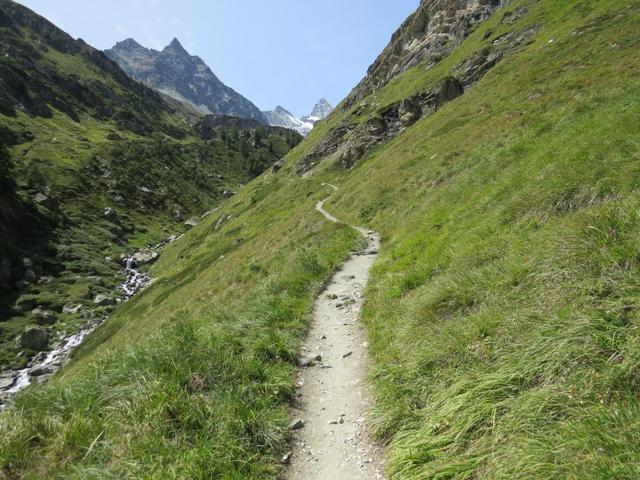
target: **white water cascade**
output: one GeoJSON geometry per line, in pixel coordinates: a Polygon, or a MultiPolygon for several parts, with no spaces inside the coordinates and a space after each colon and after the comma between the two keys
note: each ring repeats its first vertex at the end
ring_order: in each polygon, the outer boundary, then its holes
{"type": "MultiPolygon", "coordinates": [[[[108,314],[95,319],[78,333],[61,337],[51,350],[36,354],[25,368],[19,370],[0,373],[0,411],[4,408],[11,396],[30,385],[33,381],[43,382],[65,364],[74,349],[82,343],[86,337],[108,318],[108,314]]],[[[122,301],[127,301],[151,283],[151,276],[138,271],[135,259],[136,255],[125,257],[123,264],[127,279],[119,286],[122,293],[122,301]]],[[[154,250],[174,241],[177,237],[172,237],[155,246],[154,250]]]]}

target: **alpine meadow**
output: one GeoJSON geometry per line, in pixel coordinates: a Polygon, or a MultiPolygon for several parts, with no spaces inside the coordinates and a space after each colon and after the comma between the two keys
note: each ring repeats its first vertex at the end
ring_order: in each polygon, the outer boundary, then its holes
{"type": "Polygon", "coordinates": [[[324,98],[309,116],[299,118],[282,107],[266,112],[222,81],[176,39],[160,52],[129,39],[102,53],[15,1],[0,1],[0,479],[216,479],[363,480],[638,479],[640,473],[640,2],[635,0],[421,0],[362,79],[334,109],[324,98]]]}

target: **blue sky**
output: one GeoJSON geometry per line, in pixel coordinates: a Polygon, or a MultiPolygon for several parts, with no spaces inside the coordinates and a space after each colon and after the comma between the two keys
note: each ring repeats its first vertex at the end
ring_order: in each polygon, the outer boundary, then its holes
{"type": "Polygon", "coordinates": [[[317,99],[324,96],[334,105],[347,95],[353,86],[364,76],[367,68],[387,44],[392,34],[407,16],[417,8],[419,0],[185,0],[179,2],[167,0],[120,0],[100,1],[74,0],[18,0],[23,4],[44,16],[75,37],[79,37],[97,48],[104,49],[125,38],[132,37],[145,46],[160,50],[176,36],[190,53],[200,56],[224,82],[266,110],[280,104],[298,115],[308,114],[317,99]]]}

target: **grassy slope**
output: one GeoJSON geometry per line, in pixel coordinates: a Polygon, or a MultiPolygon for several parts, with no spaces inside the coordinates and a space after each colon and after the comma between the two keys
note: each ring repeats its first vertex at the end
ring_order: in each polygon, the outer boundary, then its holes
{"type": "MultiPolygon", "coordinates": [[[[343,184],[328,207],[354,222],[373,225],[385,235],[380,261],[375,268],[365,313],[372,343],[378,404],[373,420],[379,434],[390,441],[390,474],[398,479],[427,478],[638,478],[640,411],[638,407],[638,261],[640,218],[638,143],[638,7],[637,1],[529,1],[530,12],[513,28],[542,25],[534,43],[497,66],[474,89],[376,151],[347,173],[325,163],[317,175],[303,181],[293,176],[293,162],[347,113],[337,113],[291,154],[284,171],[257,179],[204,223],[168,249],[153,273],[159,280],[140,297],[118,309],[115,316],[93,336],[55,383],[26,391],[1,419],[0,459],[8,478],[273,478],[286,440],[286,405],[291,400],[295,353],[304,334],[312,296],[357,239],[343,227],[327,224],[313,210],[313,203],[327,193],[321,181],[343,184]],[[234,215],[219,231],[214,226],[224,212],[234,215]],[[582,35],[570,35],[575,29],[587,26],[582,35]]],[[[452,57],[430,71],[412,69],[368,101],[386,103],[438,82],[461,60],[480,47],[483,32],[498,23],[499,15],[480,27],[452,57]]]]}
{"type": "MultiPolygon", "coordinates": [[[[32,200],[27,191],[48,191],[59,201],[64,218],[41,209],[44,216],[53,217],[54,229],[40,247],[28,237],[24,239],[0,238],[0,250],[11,258],[40,257],[52,265],[50,273],[57,272],[59,277],[53,282],[31,287],[26,298],[35,298],[38,304],[60,311],[64,304],[85,303],[95,293],[111,293],[112,288],[123,279],[118,263],[104,261],[105,256],[117,259],[121,254],[151,245],[182,229],[182,221],[211,209],[221,201],[224,190],[235,190],[253,178],[250,160],[241,153],[243,139],[219,139],[206,143],[189,136],[181,141],[159,137],[151,139],[121,132],[122,141],[110,141],[105,136],[114,131],[112,124],[85,117],[77,123],[57,112],[51,119],[34,119],[22,114],[13,119],[0,116],[0,122],[16,131],[27,129],[35,136],[34,140],[14,147],[11,151],[16,167],[14,176],[21,186],[20,194],[26,205],[32,200]],[[118,229],[103,216],[105,207],[115,208],[120,222],[127,230],[118,229]],[[99,275],[103,277],[104,291],[97,289],[85,275],[99,275]],[[52,248],[67,252],[65,258],[49,259],[52,248]],[[142,187],[150,189],[152,193],[141,192],[142,187]],[[110,173],[91,173],[102,169],[110,173]],[[183,215],[176,219],[176,210],[183,215]]],[[[22,315],[10,309],[16,300],[15,292],[1,297],[0,303],[5,307],[0,315],[11,319],[0,323],[0,366],[16,366],[27,359],[15,357],[18,348],[13,339],[31,321],[28,314],[22,315]]],[[[274,161],[290,149],[283,137],[269,134],[264,136],[262,148],[250,148],[248,153],[266,163],[274,161]],[[274,144],[271,153],[267,147],[274,144]]],[[[63,315],[64,329],[73,330],[78,319],[63,315]]],[[[16,215],[24,215],[13,205],[9,205],[16,215]]]]}
{"type": "MultiPolygon", "coordinates": [[[[537,2],[522,22],[545,22],[535,44],[498,66],[474,89],[375,154],[350,173],[335,203],[328,206],[353,221],[370,223],[384,234],[384,247],[372,281],[365,313],[376,363],[375,378],[379,401],[374,421],[380,434],[391,441],[390,468],[393,478],[637,478],[640,473],[638,382],[638,300],[640,176],[638,122],[639,5],[635,2],[606,2],[537,2]],[[586,26],[583,35],[570,35],[577,28],[586,26]]],[[[415,70],[384,93],[388,97],[416,76],[415,70]]],[[[464,50],[477,44],[488,24],[470,39],[464,50]]]]}
{"type": "Polygon", "coordinates": [[[196,218],[220,203],[226,192],[238,189],[285,155],[302,138],[293,132],[263,129],[254,132],[220,128],[210,132],[210,142],[197,137],[183,113],[164,103],[160,95],[128,78],[114,63],[82,42],[76,41],[44,19],[11,0],[0,0],[0,75],[4,81],[0,94],[0,151],[9,153],[10,163],[3,155],[0,176],[8,176],[14,189],[0,187],[0,261],[9,260],[10,279],[1,271],[0,288],[0,371],[25,366],[35,352],[22,350],[15,338],[35,320],[30,313],[34,305],[59,312],[58,323],[48,328],[52,336],[74,332],[91,320],[85,316],[107,314],[110,307],[96,307],[92,301],[96,294],[119,295],[118,286],[124,279],[119,256],[155,244],[175,233],[182,233],[184,220],[196,218]],[[45,193],[56,200],[56,206],[36,205],[35,194],[45,193]],[[27,269],[32,269],[37,281],[14,289],[27,269]],[[62,313],[64,305],[83,305],[81,315],[62,313]],[[118,219],[105,217],[105,207],[114,210],[118,219]]]}

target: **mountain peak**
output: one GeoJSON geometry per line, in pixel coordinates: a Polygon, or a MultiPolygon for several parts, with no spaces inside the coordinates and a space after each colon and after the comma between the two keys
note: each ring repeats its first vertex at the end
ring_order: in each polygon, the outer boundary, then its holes
{"type": "Polygon", "coordinates": [[[166,47],[165,47],[164,51],[171,50],[173,50],[179,53],[188,55],[188,53],[177,38],[174,37],[170,44],[166,47]]]}
{"type": "Polygon", "coordinates": [[[131,38],[128,38],[124,40],[116,43],[115,48],[121,49],[124,50],[135,50],[144,48],[143,46],[138,43],[135,39],[131,38]]]}
{"type": "Polygon", "coordinates": [[[326,118],[330,114],[333,109],[333,107],[326,98],[322,97],[316,104],[311,112],[310,117],[319,120],[326,118]]]}
{"type": "Polygon", "coordinates": [[[202,59],[189,53],[177,38],[173,39],[161,52],[143,47],[133,48],[138,43],[131,39],[120,42],[112,49],[104,51],[107,56],[118,63],[129,76],[177,100],[188,103],[205,114],[227,115],[253,119],[261,123],[267,124],[267,118],[253,103],[219,80],[202,59]]]}
{"type": "Polygon", "coordinates": [[[292,113],[283,107],[279,105],[274,109],[274,112],[281,114],[290,115],[288,116],[293,116],[292,113]]]}

